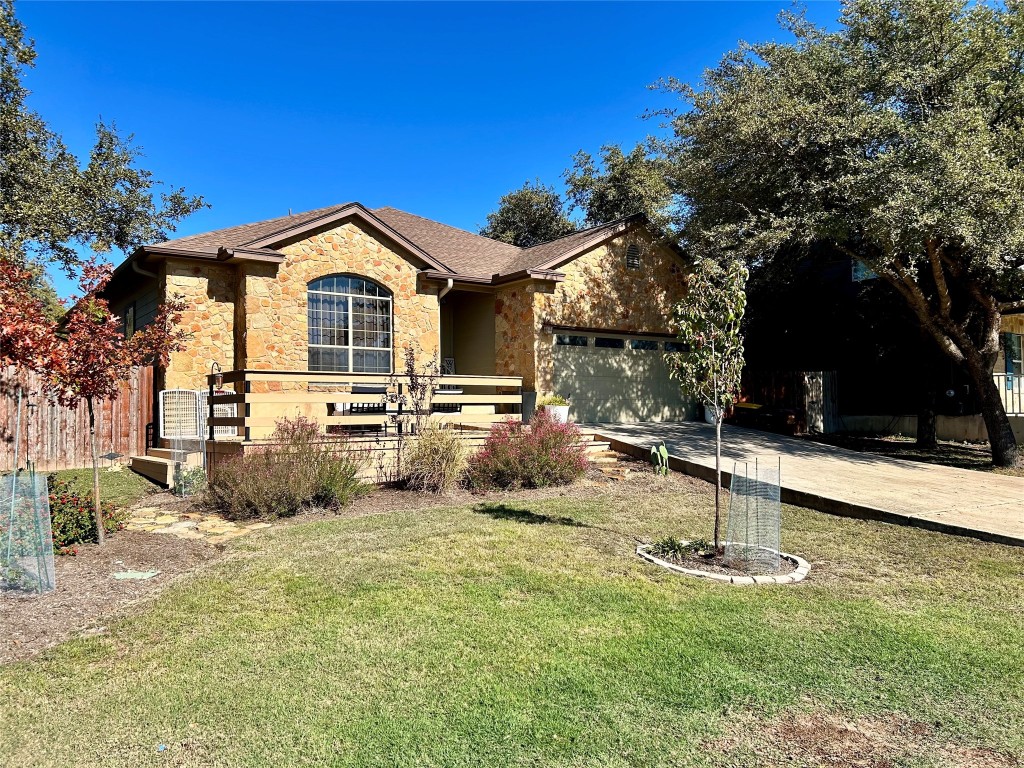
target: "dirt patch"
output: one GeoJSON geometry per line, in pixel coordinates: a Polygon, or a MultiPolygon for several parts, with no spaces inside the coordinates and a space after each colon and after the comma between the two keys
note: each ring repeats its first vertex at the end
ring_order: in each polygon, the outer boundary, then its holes
{"type": "Polygon", "coordinates": [[[131,531],[121,531],[111,537],[104,546],[80,545],[78,556],[59,556],[55,558],[56,590],[40,596],[23,596],[7,593],[0,597],[0,664],[24,659],[81,633],[98,633],[104,630],[100,624],[114,618],[130,605],[153,596],[170,584],[174,578],[219,555],[218,548],[201,542],[131,531]],[[144,580],[116,580],[113,573],[125,571],[161,571],[157,576],[144,580]]]}
{"type": "Polygon", "coordinates": [[[950,768],[1019,768],[1020,763],[1016,758],[990,750],[958,744],[942,737],[933,726],[900,716],[851,718],[841,713],[817,713],[789,714],[767,724],[760,724],[754,720],[737,729],[743,735],[721,739],[709,748],[728,755],[727,764],[731,766],[801,766],[813,768],[896,768],[910,761],[950,768]]]}

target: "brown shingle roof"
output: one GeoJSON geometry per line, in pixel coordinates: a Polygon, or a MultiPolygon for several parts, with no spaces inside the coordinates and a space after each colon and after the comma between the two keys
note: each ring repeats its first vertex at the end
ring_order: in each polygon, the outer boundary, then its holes
{"type": "MultiPolygon", "coordinates": [[[[526,249],[518,247],[389,207],[383,207],[369,211],[372,215],[434,259],[457,274],[481,278],[514,274],[550,263],[585,246],[591,241],[600,241],[629,221],[622,220],[592,228],[526,249]]],[[[354,204],[349,203],[183,237],[157,244],[161,248],[215,254],[219,248],[241,248],[269,238],[277,233],[292,230],[305,224],[315,225],[316,219],[325,218],[354,204]]]]}
{"type": "Polygon", "coordinates": [[[211,231],[183,237],[157,244],[161,247],[177,249],[216,252],[220,247],[233,248],[243,246],[279,231],[306,223],[345,207],[344,203],[300,213],[211,231]]]}
{"type": "Polygon", "coordinates": [[[504,266],[521,255],[522,249],[506,243],[485,237],[390,207],[383,207],[371,211],[379,218],[459,274],[477,277],[490,277],[502,271],[504,266]]]}

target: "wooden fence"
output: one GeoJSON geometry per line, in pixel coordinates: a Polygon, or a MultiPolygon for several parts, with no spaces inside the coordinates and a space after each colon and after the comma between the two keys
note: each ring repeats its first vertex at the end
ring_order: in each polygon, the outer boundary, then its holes
{"type": "MultiPolygon", "coordinates": [[[[17,453],[19,466],[25,467],[27,459],[35,462],[38,469],[43,471],[91,466],[87,407],[84,402],[75,408],[62,408],[45,395],[41,377],[9,367],[0,369],[0,471],[10,471],[15,465],[15,436],[18,430],[18,389],[22,390],[20,440],[17,453]]],[[[153,423],[153,367],[137,368],[129,380],[121,382],[119,395],[116,400],[96,404],[96,429],[98,454],[121,454],[123,458],[115,460],[101,460],[101,466],[117,461],[126,462],[129,456],[146,453],[147,424],[153,423]]]]}

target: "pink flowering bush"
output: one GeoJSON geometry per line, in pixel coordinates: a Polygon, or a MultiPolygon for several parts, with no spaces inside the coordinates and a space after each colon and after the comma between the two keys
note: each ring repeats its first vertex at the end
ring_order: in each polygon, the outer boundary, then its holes
{"type": "Polygon", "coordinates": [[[482,489],[537,488],[571,483],[583,475],[588,465],[579,429],[573,424],[561,424],[544,410],[536,412],[528,426],[516,421],[506,421],[493,426],[483,448],[469,459],[467,481],[471,487],[482,489]]]}

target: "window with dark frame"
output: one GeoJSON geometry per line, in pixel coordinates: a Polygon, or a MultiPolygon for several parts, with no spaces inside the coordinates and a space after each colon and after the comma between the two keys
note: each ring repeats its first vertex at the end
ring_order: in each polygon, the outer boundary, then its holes
{"type": "Polygon", "coordinates": [[[605,337],[595,337],[595,347],[599,348],[618,349],[624,349],[625,345],[625,341],[621,338],[605,337]]]}
{"type": "Polygon", "coordinates": [[[388,290],[374,282],[364,278],[346,275],[331,275],[309,282],[307,291],[308,347],[308,365],[310,371],[331,371],[361,373],[390,373],[392,364],[392,296],[388,290]]]}
{"type": "Polygon", "coordinates": [[[1005,372],[1011,377],[1024,375],[1024,343],[1024,335],[1012,333],[1003,333],[1003,345],[1005,365],[1005,372]]]}
{"type": "Polygon", "coordinates": [[[626,253],[626,267],[630,270],[639,270],[641,266],[641,254],[639,245],[635,243],[631,243],[627,248],[626,253]]]}
{"type": "Polygon", "coordinates": [[[584,347],[588,346],[588,336],[572,335],[566,335],[560,334],[556,336],[555,341],[556,345],[565,346],[571,346],[584,347]]]}
{"type": "Polygon", "coordinates": [[[673,341],[665,341],[665,351],[668,353],[689,352],[689,346],[683,342],[673,341]]]}
{"type": "Polygon", "coordinates": [[[630,341],[630,348],[634,350],[639,350],[654,351],[658,350],[659,342],[655,340],[647,339],[634,339],[630,341]]]}
{"type": "Polygon", "coordinates": [[[134,302],[125,309],[123,324],[124,324],[123,333],[125,339],[130,339],[133,335],[135,331],[135,304],[134,302]]]}

